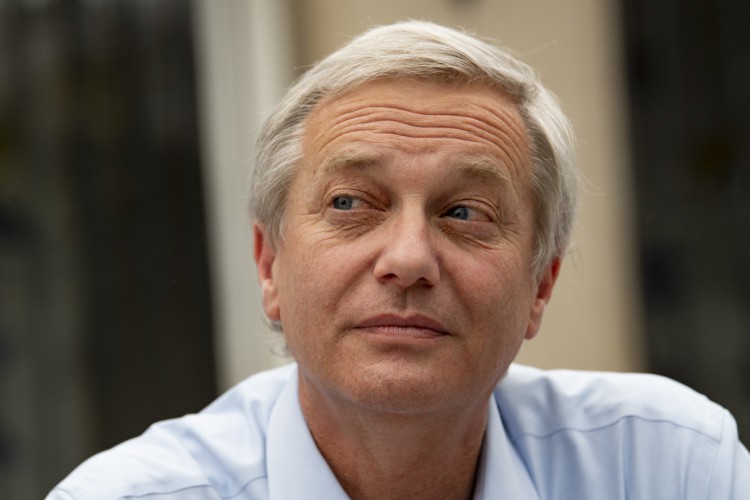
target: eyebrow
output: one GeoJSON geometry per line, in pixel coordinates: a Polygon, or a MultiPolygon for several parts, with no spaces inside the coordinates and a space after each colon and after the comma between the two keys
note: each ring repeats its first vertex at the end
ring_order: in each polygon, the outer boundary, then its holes
{"type": "Polygon", "coordinates": [[[508,187],[512,184],[512,180],[507,173],[498,168],[498,162],[485,158],[461,162],[456,166],[463,177],[476,178],[493,182],[498,184],[503,187],[508,187]]]}
{"type": "MultiPolygon", "coordinates": [[[[469,180],[476,180],[495,184],[503,191],[513,188],[513,181],[509,175],[498,167],[499,161],[483,157],[467,157],[454,160],[448,159],[446,163],[450,168],[454,168],[459,177],[469,180]]],[[[364,171],[369,170],[383,163],[380,156],[369,153],[357,152],[345,152],[336,155],[325,161],[320,169],[316,172],[315,177],[319,179],[328,178],[347,171],[364,171]]]]}
{"type": "Polygon", "coordinates": [[[326,176],[333,175],[339,172],[352,169],[357,170],[362,170],[376,166],[381,163],[378,157],[367,153],[341,153],[325,161],[315,176],[326,176]]]}

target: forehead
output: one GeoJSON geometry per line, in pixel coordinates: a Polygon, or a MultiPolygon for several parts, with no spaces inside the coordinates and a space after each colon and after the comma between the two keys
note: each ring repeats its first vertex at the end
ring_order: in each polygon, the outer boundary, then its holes
{"type": "Polygon", "coordinates": [[[528,140],[523,120],[516,105],[500,91],[481,84],[449,83],[403,78],[390,78],[367,83],[343,94],[322,100],[309,116],[304,133],[304,162],[312,173],[325,165],[340,163],[341,157],[385,158],[392,154],[426,155],[486,159],[499,165],[511,176],[526,176],[528,168],[528,140]]]}

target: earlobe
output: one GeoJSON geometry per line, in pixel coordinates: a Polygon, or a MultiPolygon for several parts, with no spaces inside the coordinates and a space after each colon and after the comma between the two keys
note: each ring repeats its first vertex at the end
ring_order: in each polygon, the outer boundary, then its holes
{"type": "Polygon", "coordinates": [[[549,303],[554,286],[560,271],[561,261],[561,257],[555,257],[546,268],[543,273],[537,284],[535,297],[531,308],[529,320],[525,337],[528,340],[534,338],[540,329],[543,315],[546,305],[549,303]]]}
{"type": "Polygon", "coordinates": [[[258,277],[261,288],[263,308],[266,315],[271,321],[280,321],[280,309],[278,299],[278,292],[277,285],[274,274],[274,265],[276,254],[266,227],[258,221],[254,221],[253,226],[254,248],[254,258],[257,268],[258,277]]]}

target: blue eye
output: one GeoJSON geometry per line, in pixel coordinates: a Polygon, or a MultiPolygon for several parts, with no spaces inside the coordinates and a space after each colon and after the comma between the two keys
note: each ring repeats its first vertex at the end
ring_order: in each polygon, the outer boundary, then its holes
{"type": "Polygon", "coordinates": [[[350,196],[338,196],[333,199],[332,204],[332,208],[339,210],[351,210],[354,206],[355,202],[355,198],[350,196]]]}
{"type": "Polygon", "coordinates": [[[470,216],[470,208],[463,206],[457,206],[449,209],[446,215],[449,217],[455,218],[461,220],[469,220],[470,216]]]}

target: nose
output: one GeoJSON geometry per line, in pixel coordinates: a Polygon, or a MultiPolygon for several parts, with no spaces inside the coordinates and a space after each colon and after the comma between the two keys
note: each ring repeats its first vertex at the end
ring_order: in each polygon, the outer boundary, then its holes
{"type": "Polygon", "coordinates": [[[428,222],[423,214],[405,214],[395,220],[390,231],[384,231],[382,247],[374,268],[375,277],[382,283],[392,283],[405,289],[414,285],[431,286],[435,285],[440,277],[440,266],[428,222]]]}

